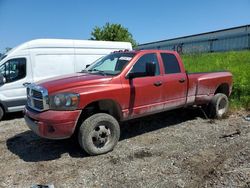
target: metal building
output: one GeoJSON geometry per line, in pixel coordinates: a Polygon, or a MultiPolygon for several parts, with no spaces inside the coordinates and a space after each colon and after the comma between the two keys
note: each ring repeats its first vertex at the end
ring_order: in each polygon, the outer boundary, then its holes
{"type": "Polygon", "coordinates": [[[148,43],[138,45],[137,49],[159,49],[174,50],[180,53],[190,53],[213,52],[226,51],[239,50],[250,49],[250,25],[245,25],[243,26],[235,27],[227,29],[220,30],[193,35],[181,37],[165,40],[148,43]]]}

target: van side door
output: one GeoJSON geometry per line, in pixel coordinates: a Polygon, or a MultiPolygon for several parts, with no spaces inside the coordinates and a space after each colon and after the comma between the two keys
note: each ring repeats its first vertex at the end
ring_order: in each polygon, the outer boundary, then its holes
{"type": "Polygon", "coordinates": [[[25,86],[32,82],[32,78],[30,70],[29,62],[29,58],[28,56],[26,57],[14,57],[8,60],[0,66],[0,73],[4,76],[5,80],[4,84],[0,86],[0,103],[4,106],[6,111],[8,112],[21,111],[23,108],[26,102],[26,88],[25,86]]]}

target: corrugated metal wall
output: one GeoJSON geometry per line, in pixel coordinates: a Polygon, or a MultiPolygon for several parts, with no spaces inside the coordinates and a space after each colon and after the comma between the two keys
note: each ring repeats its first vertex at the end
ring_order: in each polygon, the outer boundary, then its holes
{"type": "Polygon", "coordinates": [[[159,49],[174,50],[180,53],[192,53],[213,52],[228,51],[237,50],[241,50],[250,49],[250,25],[245,25],[247,26],[243,26],[232,28],[211,32],[195,35],[188,36],[172,39],[143,44],[139,45],[136,49],[159,49]]]}

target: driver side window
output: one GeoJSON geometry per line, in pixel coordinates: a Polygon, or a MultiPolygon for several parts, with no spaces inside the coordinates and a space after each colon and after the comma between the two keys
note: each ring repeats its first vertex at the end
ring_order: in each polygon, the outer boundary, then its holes
{"type": "Polygon", "coordinates": [[[25,77],[26,75],[26,59],[24,58],[19,58],[15,59],[12,59],[3,64],[0,68],[0,74],[2,74],[5,78],[7,83],[13,82],[21,79],[25,77]]]}
{"type": "Polygon", "coordinates": [[[139,59],[134,65],[131,71],[131,73],[142,73],[140,74],[146,73],[146,63],[152,62],[156,64],[155,76],[160,74],[159,68],[159,64],[157,59],[157,55],[154,53],[150,53],[152,54],[146,54],[139,58],[139,59]]]}

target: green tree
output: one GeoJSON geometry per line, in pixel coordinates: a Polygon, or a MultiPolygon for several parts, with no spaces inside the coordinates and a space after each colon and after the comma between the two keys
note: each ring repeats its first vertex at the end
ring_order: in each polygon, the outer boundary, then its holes
{"type": "Polygon", "coordinates": [[[96,26],[91,33],[91,40],[95,40],[114,41],[121,41],[130,42],[134,48],[137,44],[132,35],[128,30],[128,29],[124,27],[120,24],[113,24],[107,23],[102,27],[98,27],[96,26]]]}

